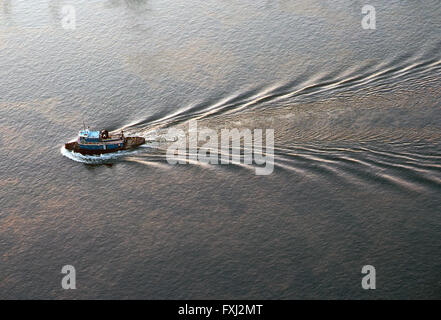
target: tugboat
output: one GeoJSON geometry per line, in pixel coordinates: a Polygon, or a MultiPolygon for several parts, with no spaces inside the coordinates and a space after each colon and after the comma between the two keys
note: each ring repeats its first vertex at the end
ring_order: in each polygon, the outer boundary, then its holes
{"type": "Polygon", "coordinates": [[[80,131],[77,141],[64,144],[66,149],[72,151],[85,155],[97,155],[131,149],[135,148],[145,143],[145,139],[141,137],[125,137],[122,130],[120,134],[110,135],[107,130],[95,131],[90,131],[88,128],[80,131]]]}

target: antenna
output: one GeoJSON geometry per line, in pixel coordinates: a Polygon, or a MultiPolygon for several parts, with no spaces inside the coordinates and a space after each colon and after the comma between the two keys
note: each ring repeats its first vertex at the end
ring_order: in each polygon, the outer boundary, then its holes
{"type": "Polygon", "coordinates": [[[83,129],[85,130],[86,129],[84,119],[83,120],[83,129]]]}

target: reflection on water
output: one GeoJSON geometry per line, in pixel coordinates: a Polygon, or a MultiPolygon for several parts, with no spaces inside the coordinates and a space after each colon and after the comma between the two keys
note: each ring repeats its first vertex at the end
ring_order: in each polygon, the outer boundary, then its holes
{"type": "Polygon", "coordinates": [[[130,0],[86,1],[4,1],[0,1],[0,159],[0,199],[2,209],[0,215],[0,297],[5,298],[312,298],[372,298],[359,288],[361,266],[372,263],[381,273],[382,290],[375,293],[375,298],[439,298],[438,274],[441,222],[439,216],[441,180],[440,38],[438,24],[441,11],[437,1],[411,2],[390,2],[377,4],[377,30],[367,32],[361,28],[361,7],[357,2],[341,0],[332,2],[279,0],[237,1],[130,0]],[[169,165],[164,154],[172,141],[168,128],[186,129],[190,120],[217,131],[224,128],[275,129],[275,171],[267,177],[258,177],[247,165],[169,165]],[[91,128],[117,130],[146,137],[149,143],[135,151],[95,159],[65,152],[61,145],[75,137],[84,120],[91,128]],[[81,280],[81,288],[69,294],[59,291],[60,266],[73,263],[81,280]],[[66,31],[61,27],[62,5],[74,4],[78,28],[66,31]]]}

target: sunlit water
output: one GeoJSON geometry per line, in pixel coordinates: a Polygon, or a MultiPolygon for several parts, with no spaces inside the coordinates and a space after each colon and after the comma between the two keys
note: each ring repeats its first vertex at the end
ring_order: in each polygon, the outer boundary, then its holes
{"type": "Polygon", "coordinates": [[[361,26],[363,1],[291,1],[287,0],[199,1],[158,0],[34,1],[0,0],[0,298],[263,298],[441,298],[441,145],[441,77],[441,9],[439,1],[369,1],[377,10],[377,30],[364,30],[361,26]],[[224,128],[275,129],[275,170],[270,176],[257,176],[251,165],[168,164],[165,150],[175,138],[167,133],[170,128],[186,129],[189,120],[198,120],[200,125],[217,130],[224,128]],[[120,130],[147,138],[147,144],[137,150],[99,157],[87,157],[64,150],[63,143],[74,139],[83,121],[95,129],[120,130]],[[77,271],[77,291],[61,290],[61,266],[72,263],[77,271]],[[362,265],[375,265],[377,272],[377,291],[361,290],[362,265]],[[76,30],[66,30],[61,26],[63,5],[73,4],[76,12],[76,30]]]}

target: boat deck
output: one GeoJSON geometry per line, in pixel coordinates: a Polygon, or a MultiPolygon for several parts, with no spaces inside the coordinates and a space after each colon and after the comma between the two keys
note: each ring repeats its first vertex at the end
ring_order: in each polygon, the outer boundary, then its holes
{"type": "Polygon", "coordinates": [[[80,148],[80,146],[77,141],[66,143],[64,147],[68,150],[81,153],[81,154],[85,154],[92,155],[108,153],[115,152],[122,150],[126,150],[135,148],[145,143],[145,138],[139,137],[126,137],[125,140],[123,147],[113,149],[95,150],[87,150],[89,149],[80,148]]]}

